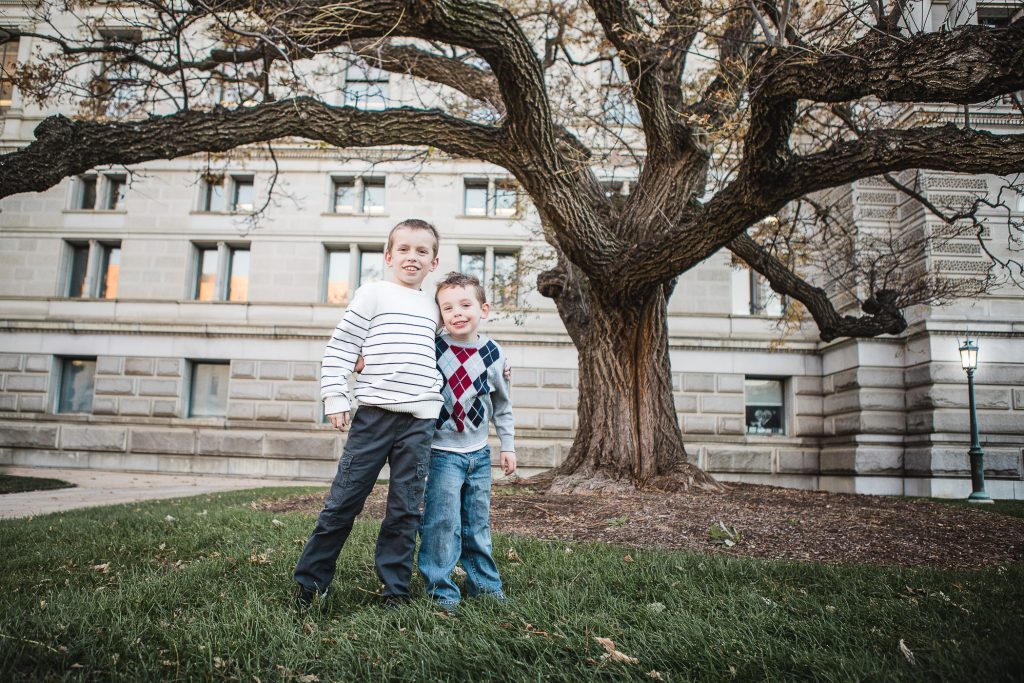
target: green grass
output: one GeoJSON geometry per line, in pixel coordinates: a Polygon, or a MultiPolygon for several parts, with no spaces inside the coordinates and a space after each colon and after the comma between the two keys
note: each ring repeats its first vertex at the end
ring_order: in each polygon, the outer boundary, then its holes
{"type": "Polygon", "coordinates": [[[990,504],[983,504],[969,503],[965,500],[959,499],[937,498],[919,498],[923,501],[952,504],[985,512],[1000,514],[1020,518],[1024,518],[1024,500],[995,500],[990,504]]]}
{"type": "Polygon", "coordinates": [[[55,489],[73,487],[74,484],[58,479],[30,477],[17,476],[0,474],[0,494],[15,493],[31,491],[55,489]]]}
{"type": "Polygon", "coordinates": [[[466,601],[455,619],[440,615],[423,597],[397,612],[375,608],[370,593],[378,587],[371,566],[376,524],[358,523],[342,556],[331,594],[320,609],[301,615],[290,610],[291,570],[314,519],[309,514],[261,512],[248,507],[253,499],[284,495],[286,490],[263,490],[79,511],[0,523],[0,681],[90,680],[311,681],[392,680],[511,681],[652,680],[651,670],[670,680],[986,680],[1022,680],[1024,661],[1024,565],[973,572],[780,563],[686,553],[629,550],[598,544],[565,544],[502,536],[495,538],[495,553],[512,602],[466,601]],[[609,638],[637,664],[605,662],[596,637],[609,638]],[[901,639],[915,658],[912,664],[900,650],[901,639]],[[510,547],[522,561],[509,561],[510,547]]]}

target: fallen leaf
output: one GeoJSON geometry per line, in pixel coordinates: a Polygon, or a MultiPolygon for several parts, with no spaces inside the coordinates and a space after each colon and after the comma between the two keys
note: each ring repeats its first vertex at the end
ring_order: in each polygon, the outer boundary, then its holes
{"type": "Polygon", "coordinates": [[[249,562],[254,565],[267,565],[271,564],[269,556],[269,552],[258,553],[255,550],[250,553],[249,562]]]}
{"type": "Polygon", "coordinates": [[[514,548],[510,547],[506,553],[506,559],[510,561],[510,562],[521,563],[522,560],[514,548]]]}
{"type": "Polygon", "coordinates": [[[273,519],[272,520],[272,524],[279,527],[284,525],[284,523],[279,520],[275,518],[273,519]]]}
{"type": "Polygon", "coordinates": [[[295,679],[301,683],[315,683],[320,680],[318,676],[314,674],[306,674],[304,675],[299,675],[295,679]]]}
{"type": "Polygon", "coordinates": [[[174,517],[170,515],[166,515],[164,519],[165,522],[171,523],[177,521],[177,518],[174,517]]]}
{"type": "Polygon", "coordinates": [[[661,673],[656,670],[652,670],[647,672],[647,676],[655,680],[665,680],[661,673]]]}
{"type": "Polygon", "coordinates": [[[623,562],[628,563],[633,563],[634,561],[635,560],[631,557],[632,556],[628,554],[623,557],[623,562]]]}
{"type": "Polygon", "coordinates": [[[656,614],[661,612],[665,610],[666,606],[662,603],[658,602],[653,602],[648,605],[648,610],[656,614]]]}
{"type": "Polygon", "coordinates": [[[911,665],[915,664],[915,658],[913,653],[905,643],[903,639],[899,639],[899,649],[901,653],[911,665]]]}
{"type": "Polygon", "coordinates": [[[602,655],[602,659],[621,663],[634,664],[638,664],[639,660],[624,653],[618,650],[612,640],[607,638],[595,637],[594,639],[606,650],[606,654],[602,655]]]}
{"type": "Polygon", "coordinates": [[[110,566],[109,562],[105,563],[93,565],[92,569],[101,573],[105,574],[109,573],[110,566]]]}

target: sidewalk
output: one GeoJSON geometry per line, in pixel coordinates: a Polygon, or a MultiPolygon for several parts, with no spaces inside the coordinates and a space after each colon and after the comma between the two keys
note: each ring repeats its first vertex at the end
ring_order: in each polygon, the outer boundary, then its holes
{"type": "Polygon", "coordinates": [[[0,519],[27,517],[72,509],[198,495],[206,493],[241,489],[286,486],[328,486],[329,482],[213,476],[108,471],[102,470],[16,467],[2,466],[0,472],[7,475],[59,479],[77,485],[70,488],[7,494],[0,495],[0,519]]]}

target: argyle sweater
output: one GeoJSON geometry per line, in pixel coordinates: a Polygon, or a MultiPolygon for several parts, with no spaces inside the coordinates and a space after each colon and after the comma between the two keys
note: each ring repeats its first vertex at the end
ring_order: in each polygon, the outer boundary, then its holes
{"type": "Polygon", "coordinates": [[[503,375],[505,362],[500,347],[493,341],[480,334],[475,342],[461,342],[444,335],[436,339],[437,366],[443,376],[444,384],[442,390],[443,405],[437,419],[432,448],[456,452],[471,452],[487,446],[488,422],[493,421],[503,451],[514,452],[514,426],[508,385],[503,375]]]}
{"type": "Polygon", "coordinates": [[[351,399],[348,389],[348,381],[358,357],[362,355],[365,363],[352,392],[359,403],[397,412],[413,414],[417,418],[436,419],[442,403],[440,394],[441,378],[436,365],[434,345],[439,313],[432,295],[391,282],[379,281],[358,288],[326,347],[321,367],[321,394],[327,415],[351,411],[351,399]]]}

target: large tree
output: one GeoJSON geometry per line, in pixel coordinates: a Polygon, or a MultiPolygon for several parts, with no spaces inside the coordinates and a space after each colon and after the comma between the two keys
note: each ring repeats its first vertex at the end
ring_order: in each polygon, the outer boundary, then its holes
{"type": "Polygon", "coordinates": [[[905,328],[904,307],[950,293],[936,279],[900,277],[899,247],[865,269],[846,269],[853,288],[816,285],[807,255],[835,247],[821,262],[855,262],[859,241],[794,240],[794,205],[815,207],[818,226],[829,223],[821,193],[876,174],[913,194],[896,174],[913,168],[1005,175],[1024,171],[1024,134],[997,135],[915,114],[911,103],[977,104],[1024,88],[1024,20],[995,29],[952,21],[934,33],[917,30],[908,0],[800,4],[791,0],[589,0],[487,2],[480,0],[274,0],[266,2],[149,0],[82,10],[81,3],[42,3],[38,27],[25,33],[54,50],[18,68],[18,83],[29,98],[78,98],[81,117],[50,116],[38,126],[32,144],[0,157],[0,196],[43,190],[100,164],[130,164],[297,138],[348,148],[413,145],[491,162],[510,171],[533,202],[558,263],[538,277],[540,293],[552,298],[579,353],[579,427],[573,447],[555,482],[560,488],[673,480],[679,485],[714,483],[687,461],[673,403],[668,354],[667,302],[678,276],[727,248],[813,317],[823,340],[899,333],[905,328]],[[324,90],[339,62],[357,56],[376,67],[436,85],[429,106],[370,109],[333,105],[324,90]],[[626,197],[607,193],[594,169],[620,158],[640,169],[626,197]],[[845,291],[863,304],[856,315],[834,302],[845,291]]]}

